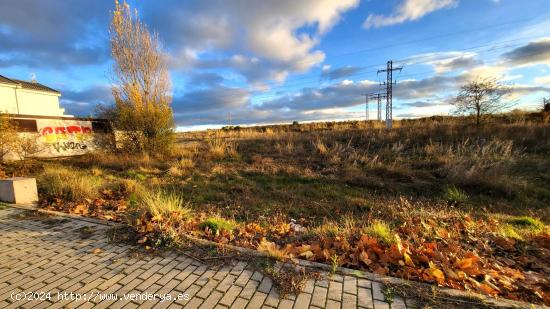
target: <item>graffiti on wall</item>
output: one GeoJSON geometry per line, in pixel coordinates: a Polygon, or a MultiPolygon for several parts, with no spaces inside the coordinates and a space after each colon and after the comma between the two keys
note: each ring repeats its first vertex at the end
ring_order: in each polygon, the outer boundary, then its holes
{"type": "Polygon", "coordinates": [[[90,121],[70,121],[51,120],[47,121],[40,121],[38,124],[38,129],[40,136],[42,142],[50,146],[51,152],[56,153],[76,154],[86,152],[91,147],[90,143],[93,138],[92,133],[92,126],[90,121]]]}

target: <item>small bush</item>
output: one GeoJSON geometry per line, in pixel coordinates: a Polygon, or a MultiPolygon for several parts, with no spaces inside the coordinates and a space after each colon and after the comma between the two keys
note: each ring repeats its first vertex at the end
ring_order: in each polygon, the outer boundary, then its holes
{"type": "Polygon", "coordinates": [[[166,193],[159,191],[155,192],[149,192],[144,194],[141,199],[142,205],[154,218],[169,218],[175,215],[177,219],[189,219],[191,215],[191,210],[184,206],[184,202],[182,198],[178,195],[171,193],[166,193]]]}
{"type": "Polygon", "coordinates": [[[465,203],[468,199],[469,198],[467,194],[465,192],[454,186],[449,186],[451,187],[446,187],[444,193],[444,198],[447,202],[448,203],[452,205],[457,205],[465,203]]]}
{"type": "Polygon", "coordinates": [[[206,220],[200,224],[200,228],[205,229],[207,228],[213,232],[217,235],[222,231],[224,231],[231,232],[235,227],[235,223],[232,222],[218,217],[211,217],[206,220]]]}
{"type": "Polygon", "coordinates": [[[376,221],[371,224],[365,229],[365,233],[370,236],[377,239],[385,244],[390,245],[396,242],[394,234],[389,226],[386,222],[382,221],[376,221]]]}

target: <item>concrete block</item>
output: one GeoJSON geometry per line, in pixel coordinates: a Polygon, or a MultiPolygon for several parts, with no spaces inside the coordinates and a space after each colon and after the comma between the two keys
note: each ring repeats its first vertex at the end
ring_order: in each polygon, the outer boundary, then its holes
{"type": "Polygon", "coordinates": [[[15,177],[14,178],[0,179],[0,201],[9,203],[22,204],[33,204],[38,202],[38,198],[37,187],[35,178],[15,177]]]}

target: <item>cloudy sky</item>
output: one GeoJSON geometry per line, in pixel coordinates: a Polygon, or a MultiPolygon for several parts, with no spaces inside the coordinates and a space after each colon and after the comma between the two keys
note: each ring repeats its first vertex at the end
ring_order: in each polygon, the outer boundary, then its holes
{"type": "MultiPolygon", "coordinates": [[[[533,109],[539,105],[542,97],[550,95],[550,2],[545,0],[263,0],[140,1],[130,0],[130,5],[138,9],[141,19],[153,30],[157,31],[169,58],[173,89],[173,109],[179,129],[214,127],[227,124],[230,112],[233,124],[250,124],[321,120],[364,119],[364,93],[378,91],[385,76],[376,74],[391,59],[404,70],[393,74],[398,83],[394,89],[394,118],[402,118],[447,114],[450,110],[449,102],[459,86],[472,79],[486,76],[497,77],[514,86],[514,98],[520,108],[533,109]]],[[[0,0],[0,75],[27,80],[34,73],[39,82],[62,91],[62,105],[73,115],[90,115],[98,103],[112,103],[110,88],[110,55],[108,40],[109,13],[115,4],[107,0],[0,0]]],[[[372,104],[370,118],[377,117],[372,104]]]]}

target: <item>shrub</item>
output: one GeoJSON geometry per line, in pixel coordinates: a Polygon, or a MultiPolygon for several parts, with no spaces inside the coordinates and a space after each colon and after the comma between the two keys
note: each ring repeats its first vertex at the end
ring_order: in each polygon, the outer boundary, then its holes
{"type": "Polygon", "coordinates": [[[235,227],[236,226],[234,222],[229,221],[219,217],[211,217],[206,220],[200,224],[200,228],[205,229],[207,228],[213,232],[217,235],[222,231],[224,231],[231,232],[235,227]]]}
{"type": "Polygon", "coordinates": [[[390,245],[396,242],[394,234],[389,226],[386,222],[382,221],[376,221],[371,224],[365,229],[365,233],[370,236],[377,239],[385,244],[390,245]]]}

